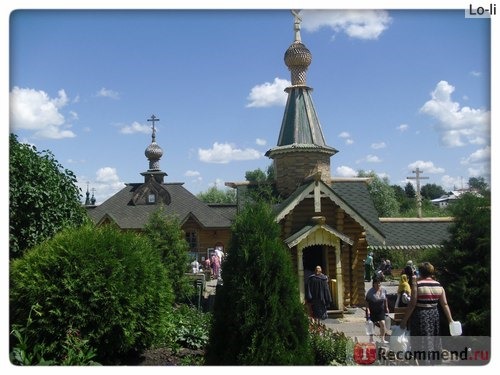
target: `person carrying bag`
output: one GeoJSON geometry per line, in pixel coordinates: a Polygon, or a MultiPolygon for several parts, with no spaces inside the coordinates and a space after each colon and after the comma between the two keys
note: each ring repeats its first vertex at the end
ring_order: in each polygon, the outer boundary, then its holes
{"type": "Polygon", "coordinates": [[[395,305],[395,307],[407,307],[410,301],[411,297],[411,288],[408,281],[408,277],[406,274],[402,274],[400,280],[397,293],[397,299],[395,305]]]}

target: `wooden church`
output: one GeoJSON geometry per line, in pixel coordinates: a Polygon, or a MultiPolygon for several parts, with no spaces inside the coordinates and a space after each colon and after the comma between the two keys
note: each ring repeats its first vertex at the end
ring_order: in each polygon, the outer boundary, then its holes
{"type": "MultiPolygon", "coordinates": [[[[420,248],[440,246],[442,240],[446,238],[451,219],[379,219],[367,187],[369,178],[335,178],[331,176],[330,158],[337,153],[336,149],[327,145],[322,130],[311,96],[312,89],[306,84],[306,73],[313,57],[300,38],[300,18],[295,14],[295,39],[285,53],[284,60],[291,73],[291,86],[286,89],[288,96],[277,144],[265,153],[273,162],[276,189],[284,200],[275,207],[276,221],[280,224],[283,241],[289,249],[299,280],[300,297],[304,301],[304,281],[318,264],[329,278],[333,301],[331,309],[342,313],[347,306],[364,305],[365,291],[363,262],[370,248],[420,248]]],[[[212,205],[202,202],[179,183],[168,183],[163,180],[168,175],[159,168],[159,161],[163,152],[156,142],[154,122],[158,120],[153,116],[149,121],[153,122],[152,141],[144,153],[149,161],[149,169],[141,174],[144,178],[144,182],[127,184],[124,188],[99,206],[91,205],[87,206],[90,217],[98,224],[113,223],[125,230],[141,230],[152,212],[162,204],[166,211],[178,216],[193,255],[200,260],[216,248],[226,251],[230,238],[231,224],[237,212],[237,205],[212,205]]],[[[239,195],[249,182],[227,182],[226,186],[237,189],[239,195]]]]}
{"type": "Polygon", "coordinates": [[[142,231],[151,214],[161,206],[164,210],[165,214],[177,217],[180,223],[189,247],[191,257],[201,261],[209,257],[217,249],[224,252],[229,241],[231,224],[236,212],[236,205],[210,204],[202,202],[194,195],[184,188],[183,183],[163,181],[168,174],[160,169],[160,161],[164,150],[156,143],[155,124],[159,120],[154,115],[147,121],[152,121],[153,125],[152,140],[145,150],[145,155],[150,164],[147,171],[140,173],[144,178],[143,182],[133,183],[127,183],[124,188],[98,206],[91,204],[86,206],[88,214],[97,225],[112,224],[124,230],[142,231]]]}
{"type": "MultiPolygon", "coordinates": [[[[370,248],[423,248],[440,246],[441,241],[446,237],[450,219],[408,219],[380,220],[368,190],[369,178],[332,178],[331,173],[330,159],[337,153],[336,149],[327,145],[322,130],[311,96],[312,89],[306,84],[306,74],[313,56],[301,40],[300,31],[300,18],[295,13],[295,39],[285,53],[284,60],[291,73],[291,86],[286,89],[288,97],[276,146],[265,153],[273,162],[276,189],[284,200],[275,208],[276,220],[280,225],[283,240],[288,248],[298,275],[300,295],[304,301],[305,281],[318,264],[329,278],[333,301],[331,309],[342,313],[347,306],[364,305],[365,294],[364,273],[364,261],[370,248]]],[[[239,190],[244,190],[245,183],[225,183],[239,190]]]]}

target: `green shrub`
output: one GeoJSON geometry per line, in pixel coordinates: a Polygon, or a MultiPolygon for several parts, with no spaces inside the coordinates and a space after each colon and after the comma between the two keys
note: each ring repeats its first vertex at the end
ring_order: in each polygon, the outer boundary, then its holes
{"type": "Polygon", "coordinates": [[[174,312],[172,320],[175,328],[172,331],[172,340],[176,346],[191,349],[204,349],[208,343],[210,323],[211,323],[211,314],[201,312],[192,307],[185,305],[180,305],[174,312]]]}
{"type": "Polygon", "coordinates": [[[323,323],[317,323],[311,320],[309,328],[310,336],[310,342],[314,357],[314,365],[349,365],[353,364],[353,352],[354,342],[342,332],[336,332],[331,329],[326,327],[323,323]]]}
{"type": "Polygon", "coordinates": [[[81,339],[97,352],[97,360],[103,363],[110,362],[131,351],[149,347],[163,327],[162,317],[169,311],[173,299],[171,288],[159,255],[152,249],[148,240],[134,233],[124,233],[112,227],[98,227],[87,226],[77,229],[69,229],[59,233],[53,238],[28,251],[23,257],[12,262],[10,272],[11,287],[10,292],[11,324],[24,324],[33,305],[39,304],[37,319],[32,321],[28,331],[29,347],[45,342],[49,354],[56,358],[65,352],[64,346],[69,329],[78,330],[81,339]]]}

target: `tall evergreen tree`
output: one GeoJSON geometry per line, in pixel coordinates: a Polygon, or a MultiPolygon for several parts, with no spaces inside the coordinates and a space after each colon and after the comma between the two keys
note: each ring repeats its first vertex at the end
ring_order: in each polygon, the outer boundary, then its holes
{"type": "Polygon", "coordinates": [[[445,242],[443,248],[437,253],[432,261],[438,271],[438,276],[445,288],[454,319],[462,321],[465,335],[484,336],[491,336],[491,330],[491,214],[489,198],[481,197],[466,193],[455,203],[451,207],[455,220],[450,230],[450,239],[445,242]]]}
{"type": "Polygon", "coordinates": [[[415,198],[416,196],[416,192],[415,188],[411,182],[408,182],[405,186],[404,190],[407,197],[410,198],[415,198]]]}
{"type": "Polygon", "coordinates": [[[144,228],[146,235],[152,243],[153,247],[160,255],[163,263],[167,269],[168,275],[172,282],[172,286],[175,294],[175,298],[177,302],[181,301],[188,297],[192,291],[192,287],[189,280],[185,275],[189,264],[189,257],[188,250],[189,246],[184,237],[184,233],[181,228],[180,222],[178,218],[174,216],[166,214],[163,205],[160,208],[153,212],[144,228]]]}
{"type": "Polygon", "coordinates": [[[277,365],[312,364],[312,358],[308,335],[308,319],[304,308],[299,298],[298,281],[292,266],[291,259],[280,238],[280,229],[269,206],[260,201],[253,204],[248,204],[237,217],[232,229],[232,237],[227,257],[222,272],[223,286],[218,287],[214,307],[214,318],[207,351],[206,362],[211,365],[277,365]]]}

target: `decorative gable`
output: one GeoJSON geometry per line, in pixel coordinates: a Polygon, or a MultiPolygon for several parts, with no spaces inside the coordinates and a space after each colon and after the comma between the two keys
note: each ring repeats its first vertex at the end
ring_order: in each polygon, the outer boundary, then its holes
{"type": "Polygon", "coordinates": [[[131,199],[130,204],[135,206],[138,205],[153,205],[160,204],[169,205],[171,202],[171,197],[167,190],[160,184],[154,179],[151,179],[139,187],[131,199]]]}
{"type": "Polygon", "coordinates": [[[337,192],[327,185],[321,180],[317,179],[304,184],[298,188],[284,201],[276,208],[276,221],[280,222],[288,215],[304,200],[309,199],[313,200],[314,214],[319,215],[322,211],[322,206],[321,199],[326,198],[342,209],[348,215],[374,236],[379,241],[384,243],[385,239],[382,232],[372,220],[375,219],[378,223],[378,217],[374,218],[367,218],[364,213],[357,210],[352,206],[352,202],[348,202],[341,197],[337,192]]]}

